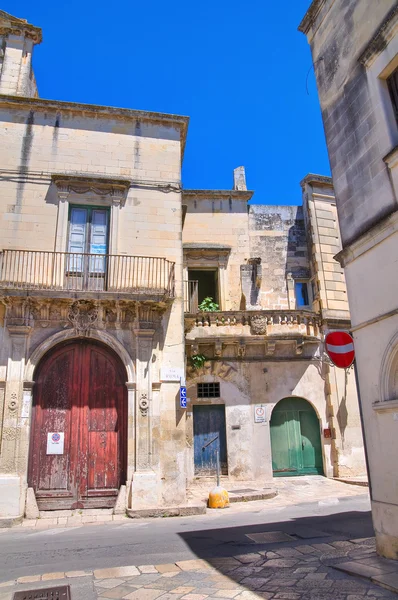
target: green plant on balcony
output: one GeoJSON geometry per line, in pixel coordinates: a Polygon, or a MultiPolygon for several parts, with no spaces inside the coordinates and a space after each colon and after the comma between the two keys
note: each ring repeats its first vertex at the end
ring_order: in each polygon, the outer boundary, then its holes
{"type": "Polygon", "coordinates": [[[198,370],[203,367],[206,361],[207,361],[207,357],[203,354],[195,354],[190,357],[191,366],[192,365],[194,369],[198,370]]]}
{"type": "Polygon", "coordinates": [[[215,302],[214,301],[212,297],[207,297],[199,304],[198,308],[200,312],[214,312],[219,310],[219,305],[215,302]]]}

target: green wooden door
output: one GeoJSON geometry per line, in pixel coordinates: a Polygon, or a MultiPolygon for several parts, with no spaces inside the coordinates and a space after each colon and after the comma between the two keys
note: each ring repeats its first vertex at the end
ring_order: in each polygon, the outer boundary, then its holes
{"type": "Polygon", "coordinates": [[[270,432],[271,436],[272,462],[274,476],[287,476],[313,474],[323,474],[322,461],[322,454],[319,423],[316,413],[308,402],[300,398],[286,398],[277,404],[272,414],[270,432]]]}

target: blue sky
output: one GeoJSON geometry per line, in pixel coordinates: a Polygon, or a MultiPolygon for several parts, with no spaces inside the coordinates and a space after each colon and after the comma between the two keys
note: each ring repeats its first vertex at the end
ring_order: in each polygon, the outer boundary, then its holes
{"type": "Polygon", "coordinates": [[[272,1],[268,0],[204,0],[197,2],[182,0],[117,0],[110,5],[102,0],[70,0],[66,2],[19,0],[3,0],[2,9],[41,27],[43,31],[43,43],[35,49],[34,65],[40,97],[187,115],[191,117],[183,169],[183,183],[186,188],[231,189],[233,167],[245,165],[248,188],[255,191],[254,202],[268,204],[297,204],[301,202],[300,180],[309,172],[330,175],[329,166],[313,70],[308,77],[308,95],[306,89],[306,78],[311,65],[311,55],[305,36],[296,30],[311,0],[272,1]]]}

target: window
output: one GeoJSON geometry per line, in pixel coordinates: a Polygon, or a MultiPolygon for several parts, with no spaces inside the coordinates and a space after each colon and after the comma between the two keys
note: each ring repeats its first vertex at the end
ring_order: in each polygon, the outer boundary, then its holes
{"type": "Polygon", "coordinates": [[[73,271],[80,272],[87,269],[92,273],[105,273],[105,257],[101,256],[107,254],[108,246],[109,211],[106,209],[72,206],[70,210],[69,232],[68,243],[68,252],[78,255],[73,258],[73,271]],[[84,254],[95,255],[84,258],[84,254]]]}
{"type": "Polygon", "coordinates": [[[387,78],[387,84],[393,107],[395,118],[398,124],[398,69],[394,69],[396,70],[387,78]]]}
{"type": "Polygon", "coordinates": [[[309,298],[308,283],[301,281],[295,281],[295,288],[296,306],[297,308],[308,307],[310,306],[309,298]]]}
{"type": "Polygon", "coordinates": [[[197,383],[197,398],[220,398],[220,383],[212,382],[214,383],[197,383]]]}
{"type": "Polygon", "coordinates": [[[218,270],[214,269],[210,270],[200,269],[188,269],[188,277],[189,281],[197,281],[198,295],[198,305],[207,297],[211,297],[214,302],[218,303],[218,270]]]}

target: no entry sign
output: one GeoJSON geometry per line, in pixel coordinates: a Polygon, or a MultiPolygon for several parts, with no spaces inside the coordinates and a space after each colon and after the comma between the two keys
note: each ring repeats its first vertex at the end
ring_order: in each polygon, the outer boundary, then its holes
{"type": "Polygon", "coordinates": [[[341,331],[336,331],[327,334],[325,341],[325,348],[328,355],[336,367],[343,368],[347,368],[351,366],[354,360],[355,355],[353,338],[347,332],[341,331]]]}

